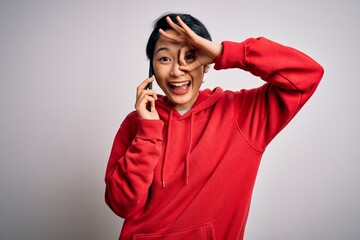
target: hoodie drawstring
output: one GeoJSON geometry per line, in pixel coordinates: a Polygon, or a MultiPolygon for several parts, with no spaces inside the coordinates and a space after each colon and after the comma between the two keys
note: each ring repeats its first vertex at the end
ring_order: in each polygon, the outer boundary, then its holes
{"type": "MultiPolygon", "coordinates": [[[[189,182],[190,168],[190,158],[191,148],[193,144],[194,124],[195,118],[195,114],[205,110],[214,106],[223,94],[223,90],[219,87],[213,90],[207,89],[200,92],[197,101],[190,109],[190,116],[186,116],[185,118],[190,117],[190,122],[189,135],[188,137],[189,141],[188,148],[186,152],[186,157],[184,165],[185,169],[184,170],[186,179],[185,180],[186,184],[190,183],[189,182]]],[[[166,142],[164,148],[164,154],[163,156],[160,177],[161,184],[163,188],[165,188],[166,168],[166,163],[169,159],[168,160],[169,151],[169,145],[171,141],[171,137],[173,116],[173,111],[176,111],[171,103],[167,97],[160,98],[157,102],[157,107],[164,109],[163,113],[169,113],[167,137],[166,142]]]]}
{"type": "Polygon", "coordinates": [[[189,182],[189,178],[190,166],[189,161],[190,163],[190,155],[192,143],[193,128],[194,114],[192,111],[190,118],[190,126],[189,141],[189,145],[186,157],[185,165],[186,177],[186,184],[190,183],[189,182]]]}
{"type": "Polygon", "coordinates": [[[167,158],[168,152],[168,146],[170,142],[171,130],[171,124],[173,116],[173,109],[171,109],[168,122],[168,126],[167,137],[166,141],[167,141],[165,148],[164,156],[162,164],[161,173],[161,179],[162,187],[165,188],[164,170],[165,166],[165,162],[167,158]]]}
{"type": "MultiPolygon", "coordinates": [[[[165,188],[165,161],[167,160],[169,151],[168,146],[171,141],[171,128],[172,123],[173,113],[173,108],[170,112],[169,116],[168,125],[167,138],[166,142],[167,141],[164,152],[164,157],[162,162],[161,173],[161,183],[163,188],[165,188]]],[[[192,112],[190,117],[190,121],[189,140],[188,149],[186,154],[185,165],[185,183],[188,184],[189,182],[190,164],[190,156],[192,143],[193,137],[193,131],[194,117],[194,113],[192,112]]]]}

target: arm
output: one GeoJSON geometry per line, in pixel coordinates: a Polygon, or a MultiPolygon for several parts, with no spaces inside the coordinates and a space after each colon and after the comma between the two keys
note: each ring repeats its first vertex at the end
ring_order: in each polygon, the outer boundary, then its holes
{"type": "Polygon", "coordinates": [[[105,179],[106,185],[105,200],[109,207],[119,216],[126,218],[136,211],[142,208],[147,200],[149,188],[153,180],[153,175],[154,169],[160,157],[162,144],[162,136],[163,122],[159,120],[159,116],[155,108],[155,101],[157,98],[156,91],[147,89],[147,85],[155,79],[152,77],[146,79],[137,87],[135,107],[136,111],[128,115],[122,124],[114,140],[113,147],[109,159],[105,179]],[[151,107],[150,112],[147,108],[147,102],[151,102],[151,107]]]}
{"type": "Polygon", "coordinates": [[[267,82],[259,88],[248,90],[243,90],[235,94],[235,102],[238,104],[234,110],[236,118],[239,128],[243,133],[256,148],[263,151],[268,143],[281,131],[309,99],[316,89],[323,75],[323,68],[308,56],[294,49],[271,41],[265,38],[251,38],[241,43],[223,42],[223,54],[216,60],[215,69],[239,68],[249,72],[267,82]]]}
{"type": "Polygon", "coordinates": [[[148,190],[153,180],[153,175],[154,169],[160,157],[162,144],[162,134],[163,122],[160,120],[148,120],[140,118],[135,113],[128,116],[122,124],[115,138],[106,171],[105,181],[106,185],[105,200],[108,205],[115,213],[121,217],[126,218],[136,211],[143,207],[148,197],[148,190]]]}

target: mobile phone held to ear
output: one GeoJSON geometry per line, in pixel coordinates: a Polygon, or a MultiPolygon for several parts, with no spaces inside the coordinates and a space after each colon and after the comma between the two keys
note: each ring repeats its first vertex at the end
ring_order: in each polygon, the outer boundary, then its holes
{"type": "MultiPolygon", "coordinates": [[[[150,61],[149,68],[148,77],[151,78],[153,76],[152,61],[150,61]]],[[[152,87],[152,82],[150,82],[147,87],[147,89],[150,89],[151,91],[152,87]]]]}
{"type": "MultiPolygon", "coordinates": [[[[153,76],[152,61],[150,61],[149,66],[149,70],[148,77],[151,78],[153,76]]],[[[151,111],[151,104],[152,103],[148,102],[146,107],[148,111],[151,111]]],[[[152,82],[151,82],[147,85],[147,89],[151,90],[152,88],[152,82]]]]}

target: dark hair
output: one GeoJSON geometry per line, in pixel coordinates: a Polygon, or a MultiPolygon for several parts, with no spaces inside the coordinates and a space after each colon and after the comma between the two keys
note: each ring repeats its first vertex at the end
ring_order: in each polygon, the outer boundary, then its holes
{"type": "Polygon", "coordinates": [[[175,16],[179,16],[184,23],[190,28],[198,35],[202,37],[211,41],[212,40],[210,35],[204,24],[200,22],[200,21],[189,14],[166,13],[156,20],[154,24],[154,28],[149,38],[146,48],[146,52],[147,58],[151,61],[153,57],[155,45],[160,36],[159,29],[167,30],[171,28],[167,22],[166,21],[166,17],[169,16],[174,23],[178,25],[178,23],[175,16]]]}

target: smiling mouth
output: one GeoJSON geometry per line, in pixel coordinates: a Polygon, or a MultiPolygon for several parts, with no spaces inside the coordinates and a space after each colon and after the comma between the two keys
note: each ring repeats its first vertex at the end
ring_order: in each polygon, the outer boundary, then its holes
{"type": "Polygon", "coordinates": [[[174,89],[180,87],[186,87],[190,86],[191,82],[190,81],[187,81],[183,82],[171,82],[170,81],[169,86],[174,89]]]}
{"type": "Polygon", "coordinates": [[[179,94],[183,94],[187,93],[188,89],[189,91],[189,86],[191,85],[191,81],[186,81],[182,82],[169,82],[168,84],[170,88],[171,88],[174,93],[179,94]]]}

